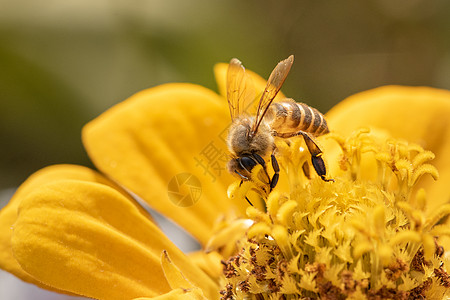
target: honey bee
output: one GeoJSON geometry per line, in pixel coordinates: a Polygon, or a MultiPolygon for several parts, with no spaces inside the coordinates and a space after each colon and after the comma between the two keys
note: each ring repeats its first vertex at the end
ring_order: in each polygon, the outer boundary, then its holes
{"type": "Polygon", "coordinates": [[[315,109],[305,104],[295,102],[292,98],[273,103],[290,70],[294,60],[293,54],[286,59],[277,64],[268,79],[267,84],[261,96],[254,116],[245,112],[251,106],[255,99],[255,92],[250,78],[239,59],[233,58],[230,62],[227,73],[227,97],[232,123],[228,132],[227,144],[232,157],[227,166],[228,171],[243,180],[251,180],[251,170],[258,164],[262,166],[269,185],[270,191],[277,185],[280,169],[274,153],[276,148],[275,137],[286,139],[302,135],[311,156],[312,164],[317,174],[325,181],[335,181],[327,178],[325,164],[322,158],[323,153],[315,141],[314,138],[329,132],[327,123],[323,115],[315,109]],[[265,158],[269,155],[274,173],[271,179],[268,175],[265,158]]]}

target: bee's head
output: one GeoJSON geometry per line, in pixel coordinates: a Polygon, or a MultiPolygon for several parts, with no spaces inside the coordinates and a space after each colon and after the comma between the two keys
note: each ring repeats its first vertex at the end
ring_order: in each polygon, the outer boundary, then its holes
{"type": "Polygon", "coordinates": [[[230,173],[244,180],[249,180],[251,177],[251,172],[258,162],[251,156],[244,155],[244,156],[233,158],[227,163],[227,168],[230,173]]]}

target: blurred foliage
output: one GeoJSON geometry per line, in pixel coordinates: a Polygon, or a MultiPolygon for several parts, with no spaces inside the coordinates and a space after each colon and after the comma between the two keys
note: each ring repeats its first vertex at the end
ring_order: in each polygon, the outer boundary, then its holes
{"type": "Polygon", "coordinates": [[[307,103],[325,112],[334,104],[353,93],[386,84],[425,85],[450,89],[450,2],[446,0],[351,0],[335,1],[313,0],[264,1],[150,0],[101,0],[97,1],[79,0],[54,1],[0,0],[0,188],[15,187],[36,169],[55,163],[73,163],[90,165],[80,140],[80,130],[85,123],[108,108],[142,89],[166,82],[192,82],[216,89],[211,69],[216,62],[226,62],[236,56],[250,69],[267,76],[277,62],[291,54],[295,55],[296,61],[283,90],[288,96],[307,103]]]}

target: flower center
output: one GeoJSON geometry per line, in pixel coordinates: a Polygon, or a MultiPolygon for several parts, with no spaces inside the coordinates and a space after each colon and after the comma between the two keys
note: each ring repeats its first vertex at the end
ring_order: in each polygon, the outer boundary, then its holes
{"type": "MultiPolygon", "coordinates": [[[[427,163],[435,155],[417,145],[391,139],[382,139],[366,130],[359,130],[346,140],[336,136],[328,136],[337,142],[341,150],[338,160],[339,170],[334,183],[325,182],[318,178],[306,179],[308,156],[307,151],[302,151],[300,139],[287,144],[277,144],[279,161],[289,186],[288,191],[275,190],[265,199],[266,211],[249,206],[247,210],[247,224],[253,224],[249,227],[237,227],[234,248],[222,254],[227,260],[223,260],[222,299],[241,299],[251,297],[255,299],[381,299],[388,298],[403,299],[423,297],[442,298],[450,286],[450,280],[443,248],[438,245],[438,237],[448,232],[439,221],[450,213],[450,205],[445,205],[430,214],[426,212],[427,201],[425,191],[416,187],[421,175],[429,174],[437,180],[438,174],[436,168],[427,163]]],[[[229,190],[229,196],[242,197],[252,189],[257,190],[262,183],[257,182],[258,175],[254,180],[244,185],[233,184],[229,190]]],[[[233,222],[242,222],[242,218],[233,222]]]]}

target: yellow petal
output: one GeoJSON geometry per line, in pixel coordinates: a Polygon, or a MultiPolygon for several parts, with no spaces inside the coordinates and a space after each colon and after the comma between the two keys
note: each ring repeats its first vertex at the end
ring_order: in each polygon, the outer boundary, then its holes
{"type": "Polygon", "coordinates": [[[251,220],[245,219],[239,219],[229,224],[211,237],[208,242],[205,246],[205,251],[208,252],[220,249],[220,253],[226,257],[231,256],[237,250],[236,247],[237,241],[245,235],[245,233],[248,229],[253,223],[251,220]]]}
{"type": "Polygon", "coordinates": [[[419,186],[425,187],[432,206],[428,208],[431,211],[443,203],[447,202],[450,198],[450,192],[447,186],[450,181],[450,135],[450,91],[426,87],[385,86],[356,94],[347,98],[329,111],[326,115],[330,129],[346,136],[356,129],[362,127],[380,128],[388,132],[392,137],[405,139],[410,142],[418,143],[426,149],[432,151],[437,157],[431,162],[439,171],[440,179],[436,182],[429,176],[425,176],[420,182],[419,186]]]}
{"type": "Polygon", "coordinates": [[[180,288],[185,289],[194,288],[195,286],[190,282],[170,259],[168,252],[164,250],[161,256],[161,265],[164,272],[165,277],[169,284],[172,289],[180,288]]]}
{"type": "MultiPolygon", "coordinates": [[[[225,140],[229,120],[227,104],[220,96],[205,88],[190,84],[167,84],[140,92],[112,108],[85,126],[83,132],[83,141],[89,155],[97,167],[145,200],[154,208],[175,221],[190,232],[203,243],[210,237],[212,224],[219,214],[229,210],[233,203],[226,198],[226,190],[232,178],[225,169],[228,156],[225,140]],[[183,194],[193,193],[193,198],[200,195],[198,201],[192,205],[180,205],[175,201],[169,200],[168,192],[183,194]],[[198,190],[196,184],[181,185],[179,191],[175,191],[177,183],[173,180],[180,174],[195,175],[201,186],[201,193],[195,194],[198,190]],[[189,188],[183,191],[182,186],[189,188]]],[[[237,203],[243,213],[245,203],[237,203]]]]}
{"type": "Polygon", "coordinates": [[[202,288],[202,286],[197,285],[200,281],[203,285],[203,289],[199,289],[202,291],[201,297],[204,294],[209,295],[210,299],[217,298],[219,288],[215,284],[209,286],[213,289],[205,289],[205,282],[203,282],[196,277],[189,278],[190,274],[186,273],[186,274],[179,269],[178,265],[170,259],[168,251],[164,250],[161,256],[161,263],[163,271],[168,282],[172,289],[181,289],[185,291],[190,290],[197,288],[202,288]]]}
{"type": "Polygon", "coordinates": [[[180,289],[175,289],[163,295],[151,298],[136,298],[133,300],[179,300],[177,299],[186,300],[205,300],[207,299],[199,288],[188,289],[184,289],[178,288],[180,289]]]}
{"type": "MultiPolygon", "coordinates": [[[[9,272],[13,274],[23,280],[27,282],[33,283],[38,285],[41,284],[23,270],[14,258],[11,249],[11,242],[12,226],[15,222],[17,218],[17,207],[19,203],[15,198],[12,198],[8,205],[3,208],[0,212],[0,268],[9,272]]],[[[44,286],[40,287],[48,288],[44,286]]]]}
{"type": "Polygon", "coordinates": [[[29,177],[18,189],[8,204],[0,211],[0,268],[5,270],[15,275],[21,279],[27,282],[33,283],[43,288],[55,291],[62,293],[63,291],[50,287],[36,280],[22,269],[13,256],[11,248],[11,238],[13,226],[17,218],[17,210],[21,200],[36,188],[48,183],[66,179],[73,179],[97,182],[111,186],[115,186],[114,184],[96,172],[90,169],[84,167],[72,165],[54,165],[40,170],[29,177]]]}
{"type": "Polygon", "coordinates": [[[219,278],[223,271],[223,265],[220,263],[223,258],[218,252],[214,251],[207,253],[203,251],[195,251],[187,254],[190,260],[212,278],[215,279],[219,278]]]}
{"type": "Polygon", "coordinates": [[[118,299],[142,297],[151,297],[171,291],[160,265],[160,254],[164,249],[172,253],[172,259],[189,278],[196,278],[193,282],[209,292],[215,288],[206,275],[194,265],[188,261],[184,254],[169,241],[154,223],[144,216],[135,205],[115,189],[103,184],[78,180],[59,180],[36,188],[22,199],[12,238],[12,249],[15,257],[23,269],[37,279],[50,286],[77,294],[99,299],[118,299]]]}

